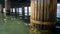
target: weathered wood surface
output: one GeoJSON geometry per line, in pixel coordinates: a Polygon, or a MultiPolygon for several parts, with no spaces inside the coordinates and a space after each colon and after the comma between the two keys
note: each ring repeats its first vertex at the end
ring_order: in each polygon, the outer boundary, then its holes
{"type": "Polygon", "coordinates": [[[2,4],[0,4],[0,14],[2,11],[2,4]]]}
{"type": "Polygon", "coordinates": [[[6,10],[6,15],[10,15],[10,11],[11,3],[9,0],[5,0],[5,10],[6,8],[5,12],[6,10]]]}
{"type": "MultiPolygon", "coordinates": [[[[48,33],[48,31],[53,31],[52,29],[54,29],[55,21],[56,21],[56,10],[57,8],[56,7],[57,7],[57,0],[31,0],[31,17],[30,17],[30,21],[31,23],[30,24],[31,24],[31,34],[33,33],[33,31],[35,31],[34,34],[38,34],[38,33],[36,33],[36,31],[35,30],[37,30],[37,32],[42,30],[41,29],[43,30],[47,30],[47,33],[48,33]],[[40,29],[40,28],[42,28],[40,29]],[[37,25],[36,25],[37,24],[37,25]],[[42,25],[43,25],[43,26],[42,25]],[[46,25],[46,26],[45,26],[46,25]],[[53,27],[53,28],[52,28],[53,27]]],[[[41,34],[44,34],[40,32],[41,34]]],[[[46,32],[44,31],[45,33],[46,34],[46,32]]]]}

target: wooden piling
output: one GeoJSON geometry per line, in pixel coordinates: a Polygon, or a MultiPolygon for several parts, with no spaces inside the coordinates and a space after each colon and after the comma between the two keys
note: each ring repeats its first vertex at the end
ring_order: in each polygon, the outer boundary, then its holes
{"type": "Polygon", "coordinates": [[[6,10],[6,15],[10,15],[10,10],[11,4],[10,6],[11,2],[9,0],[5,0],[5,10],[6,8],[5,12],[6,10]]]}
{"type": "Polygon", "coordinates": [[[25,17],[25,12],[24,7],[24,3],[22,3],[22,19],[26,18],[25,17]]]}
{"type": "Polygon", "coordinates": [[[53,34],[51,33],[55,32],[55,27],[56,21],[55,23],[56,19],[56,11],[57,7],[56,9],[57,5],[57,0],[31,0],[31,14],[30,21],[30,25],[31,31],[30,29],[30,34],[53,34]]]}
{"type": "Polygon", "coordinates": [[[0,6],[0,13],[4,12],[2,11],[3,9],[1,8],[3,8],[1,3],[0,6]]]}

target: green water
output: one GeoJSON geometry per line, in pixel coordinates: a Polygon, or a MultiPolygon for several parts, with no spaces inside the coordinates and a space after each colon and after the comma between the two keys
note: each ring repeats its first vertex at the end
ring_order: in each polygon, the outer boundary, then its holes
{"type": "Polygon", "coordinates": [[[17,19],[10,16],[5,16],[1,14],[0,15],[0,34],[29,34],[30,32],[29,31],[29,27],[24,24],[25,22],[24,21],[17,18],[17,19]]]}

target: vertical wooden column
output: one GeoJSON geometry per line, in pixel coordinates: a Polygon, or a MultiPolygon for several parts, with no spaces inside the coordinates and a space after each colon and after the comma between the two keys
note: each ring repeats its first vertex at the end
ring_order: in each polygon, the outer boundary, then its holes
{"type": "Polygon", "coordinates": [[[26,18],[25,17],[25,12],[24,7],[24,3],[22,3],[22,19],[26,18]]]}
{"type": "Polygon", "coordinates": [[[16,3],[15,10],[15,16],[17,19],[18,15],[18,10],[17,12],[18,5],[16,3]]]}
{"type": "Polygon", "coordinates": [[[1,14],[3,9],[1,8],[3,8],[1,3],[0,6],[0,12],[1,14]]]}
{"type": "Polygon", "coordinates": [[[27,8],[27,16],[29,16],[29,5],[27,8]]]}
{"type": "Polygon", "coordinates": [[[30,27],[31,29],[30,34],[53,34],[54,30],[55,32],[55,27],[56,15],[56,10],[57,4],[57,0],[31,0],[31,15],[30,20],[31,24],[30,22],[30,27]]]}
{"type": "Polygon", "coordinates": [[[29,20],[30,19],[29,16],[29,6],[27,4],[27,19],[29,20]]]}
{"type": "Polygon", "coordinates": [[[6,15],[10,15],[10,6],[11,8],[10,4],[11,2],[9,0],[5,0],[5,3],[6,15]]]}
{"type": "Polygon", "coordinates": [[[17,17],[17,13],[16,8],[15,6],[15,17],[17,17]]]}
{"type": "Polygon", "coordinates": [[[19,15],[19,7],[17,7],[17,18],[19,15]]]}
{"type": "Polygon", "coordinates": [[[18,8],[18,17],[19,15],[19,6],[18,8]]]}

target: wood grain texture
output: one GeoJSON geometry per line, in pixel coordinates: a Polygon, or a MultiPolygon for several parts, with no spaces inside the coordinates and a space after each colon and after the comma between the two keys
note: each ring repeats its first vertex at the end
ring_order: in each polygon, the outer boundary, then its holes
{"type": "Polygon", "coordinates": [[[33,0],[35,1],[31,1],[31,19],[38,21],[41,21],[46,22],[44,21],[51,22],[55,22],[56,16],[56,2],[57,4],[56,0],[47,0],[49,1],[45,0],[33,0]]]}
{"type": "Polygon", "coordinates": [[[31,29],[33,29],[33,31],[31,30],[32,33],[31,34],[34,33],[34,34],[45,34],[54,30],[55,21],[56,21],[56,10],[58,9],[56,8],[57,7],[57,0],[31,0],[31,18],[30,18],[30,21],[31,23],[30,23],[32,28],[31,29]],[[47,29],[45,30],[45,29],[47,29]],[[36,24],[37,24],[37,25],[36,24]],[[34,31],[34,32],[33,32],[34,31]]]}
{"type": "Polygon", "coordinates": [[[7,0],[5,0],[5,8],[6,14],[5,12],[6,15],[10,15],[10,12],[11,2],[7,0]]]}

